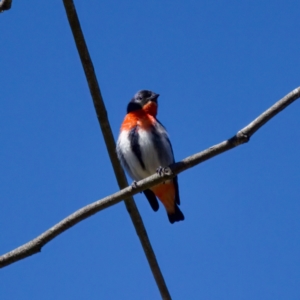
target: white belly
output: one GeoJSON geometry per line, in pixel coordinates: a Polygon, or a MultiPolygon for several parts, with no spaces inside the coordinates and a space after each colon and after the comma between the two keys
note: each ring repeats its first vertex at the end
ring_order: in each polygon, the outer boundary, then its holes
{"type": "Polygon", "coordinates": [[[117,149],[122,152],[122,156],[125,161],[125,164],[123,160],[123,165],[127,170],[127,171],[132,178],[137,181],[145,178],[155,173],[159,166],[165,167],[172,163],[173,163],[173,156],[171,148],[169,143],[167,139],[167,134],[162,126],[158,131],[160,139],[160,149],[157,149],[153,139],[154,138],[152,132],[141,129],[138,130],[139,137],[138,142],[140,147],[141,155],[142,160],[146,168],[143,168],[135,153],[132,150],[130,141],[129,136],[129,131],[123,131],[120,135],[118,140],[117,149]]]}

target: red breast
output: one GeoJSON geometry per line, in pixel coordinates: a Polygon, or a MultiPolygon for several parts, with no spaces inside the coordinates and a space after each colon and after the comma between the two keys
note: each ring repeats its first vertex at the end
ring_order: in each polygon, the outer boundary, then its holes
{"type": "Polygon", "coordinates": [[[146,130],[150,128],[151,125],[155,124],[156,120],[155,117],[157,113],[157,104],[153,102],[149,101],[142,109],[131,112],[127,114],[122,124],[121,128],[122,132],[124,130],[131,130],[133,127],[138,126],[142,129],[146,130]]]}

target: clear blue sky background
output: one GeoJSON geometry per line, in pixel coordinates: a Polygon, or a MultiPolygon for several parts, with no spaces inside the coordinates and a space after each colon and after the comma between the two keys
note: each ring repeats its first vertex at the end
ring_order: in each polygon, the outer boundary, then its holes
{"type": "MultiPolygon", "coordinates": [[[[278,100],[300,84],[300,36],[299,1],[110,1],[76,1],[79,16],[104,98],[115,138],[124,117],[127,103],[138,89],[150,89],[160,94],[158,118],[168,129],[177,161],[230,137],[278,100]]],[[[154,214],[143,195],[138,194],[135,198],[173,299],[300,299],[300,164],[299,159],[300,137],[300,99],[256,133],[250,142],[180,174],[180,191],[185,221],[171,226],[163,209],[154,214]]],[[[77,209],[114,192],[118,189],[95,114],[88,88],[61,1],[14,1],[12,9],[0,15],[0,82],[1,88],[0,143],[0,252],[5,253],[32,239],[77,209]]],[[[62,234],[43,248],[41,253],[6,267],[0,271],[0,296],[1,300],[22,299],[159,299],[159,293],[124,205],[120,203],[99,213],[62,234]]]]}

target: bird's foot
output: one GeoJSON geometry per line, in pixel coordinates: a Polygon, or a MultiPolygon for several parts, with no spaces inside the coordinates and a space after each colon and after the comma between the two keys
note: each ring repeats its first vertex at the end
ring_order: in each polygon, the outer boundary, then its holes
{"type": "Polygon", "coordinates": [[[138,182],[134,180],[131,184],[132,189],[136,189],[138,187],[137,183],[138,182]]]}
{"type": "Polygon", "coordinates": [[[156,170],[156,172],[159,176],[170,175],[172,174],[172,172],[170,168],[168,167],[163,167],[159,166],[156,170]]]}
{"type": "Polygon", "coordinates": [[[156,173],[160,176],[163,176],[164,174],[164,168],[160,166],[156,169],[156,173]]]}
{"type": "MultiPolygon", "coordinates": [[[[133,190],[137,188],[138,188],[137,181],[134,180],[131,184],[132,185],[130,185],[133,190]]],[[[142,191],[139,192],[142,193],[142,191]]]]}

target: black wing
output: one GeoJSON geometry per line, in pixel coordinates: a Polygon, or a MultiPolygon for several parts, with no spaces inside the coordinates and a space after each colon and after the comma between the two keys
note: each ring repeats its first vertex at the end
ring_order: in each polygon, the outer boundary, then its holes
{"type": "Polygon", "coordinates": [[[159,208],[159,204],[157,199],[154,193],[149,189],[143,191],[144,194],[148,200],[150,205],[154,211],[157,211],[159,208]]]}

